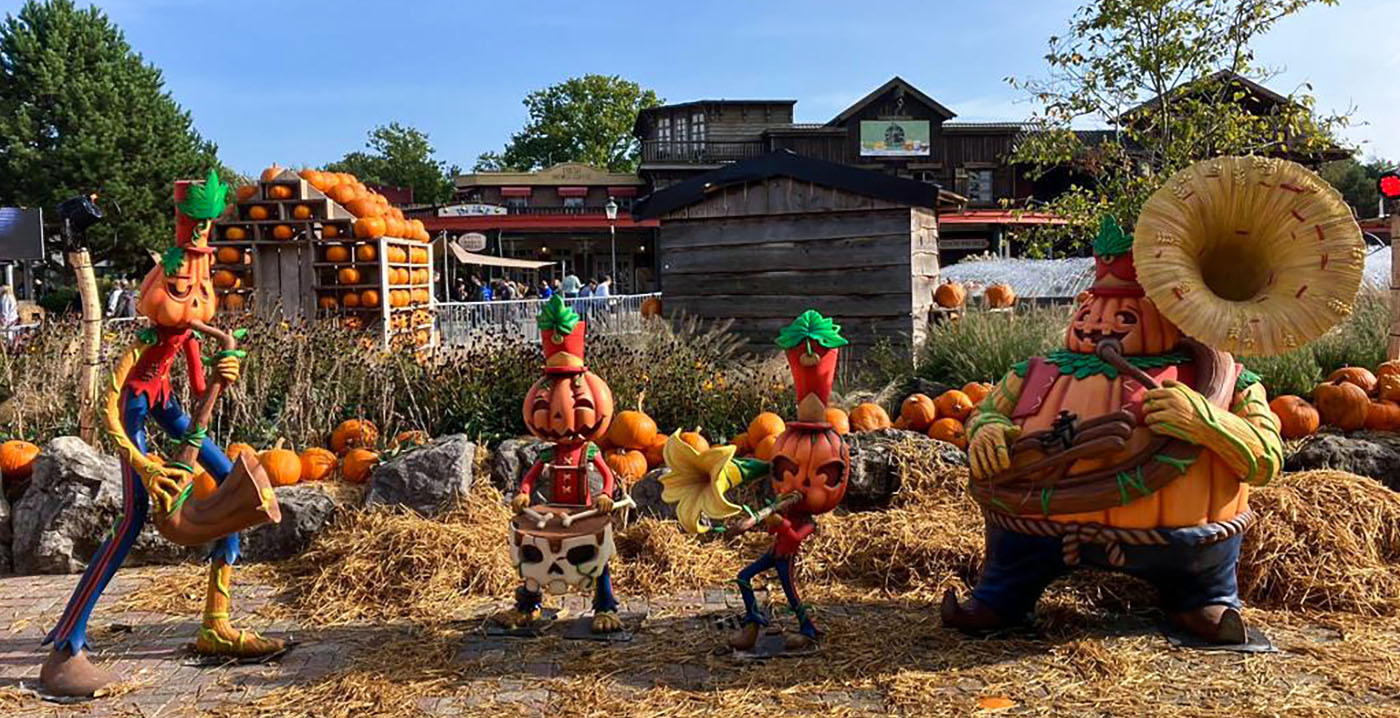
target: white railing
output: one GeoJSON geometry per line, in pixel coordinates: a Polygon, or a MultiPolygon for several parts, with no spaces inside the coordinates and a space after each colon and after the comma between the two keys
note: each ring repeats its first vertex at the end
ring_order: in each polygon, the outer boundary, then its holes
{"type": "MultiPolygon", "coordinates": [[[[539,340],[539,330],[535,320],[545,300],[534,299],[484,302],[450,302],[437,304],[437,324],[444,346],[472,344],[474,337],[485,333],[515,335],[527,340],[539,340]]],[[[641,305],[647,299],[661,297],[658,293],[591,298],[572,298],[564,301],[589,323],[589,334],[621,334],[641,332],[641,305]]]]}

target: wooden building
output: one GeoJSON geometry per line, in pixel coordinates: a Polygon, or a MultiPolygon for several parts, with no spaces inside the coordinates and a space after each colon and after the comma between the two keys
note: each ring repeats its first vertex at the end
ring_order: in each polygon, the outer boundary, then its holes
{"type": "Polygon", "coordinates": [[[939,274],[937,210],[958,205],[962,199],[925,182],[802,156],[785,149],[736,163],[668,187],[642,200],[635,211],[639,220],[661,219],[658,249],[660,280],[668,314],[678,312],[710,319],[733,319],[733,330],[754,342],[769,343],[780,328],[805,309],[812,308],[838,320],[857,354],[882,340],[921,344],[939,274]]]}

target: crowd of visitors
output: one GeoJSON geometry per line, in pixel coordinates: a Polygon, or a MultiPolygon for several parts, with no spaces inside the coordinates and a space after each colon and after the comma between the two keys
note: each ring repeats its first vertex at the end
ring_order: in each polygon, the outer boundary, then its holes
{"type": "Polygon", "coordinates": [[[452,299],[459,302],[501,301],[536,299],[548,299],[558,293],[568,299],[583,298],[602,298],[611,296],[612,277],[605,275],[589,280],[585,285],[575,273],[570,273],[561,279],[548,280],[541,278],[534,284],[501,278],[484,281],[476,274],[467,279],[458,278],[452,299]]]}

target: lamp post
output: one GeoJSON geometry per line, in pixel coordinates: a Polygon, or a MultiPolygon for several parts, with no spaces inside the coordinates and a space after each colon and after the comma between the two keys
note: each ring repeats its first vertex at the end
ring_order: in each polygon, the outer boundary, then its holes
{"type": "Polygon", "coordinates": [[[614,199],[610,196],[608,201],[604,208],[606,216],[609,221],[611,253],[611,272],[609,276],[613,281],[617,281],[616,268],[616,246],[615,223],[618,211],[618,206],[614,199]]]}

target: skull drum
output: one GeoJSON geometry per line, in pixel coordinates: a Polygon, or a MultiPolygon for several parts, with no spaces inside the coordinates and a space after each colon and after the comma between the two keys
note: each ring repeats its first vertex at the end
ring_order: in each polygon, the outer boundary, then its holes
{"type": "Polygon", "coordinates": [[[571,590],[590,590],[615,552],[612,522],[610,515],[593,516],[564,525],[570,512],[568,508],[543,505],[538,505],[512,519],[511,544],[511,557],[527,590],[561,595],[571,590]]]}

